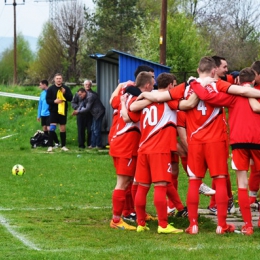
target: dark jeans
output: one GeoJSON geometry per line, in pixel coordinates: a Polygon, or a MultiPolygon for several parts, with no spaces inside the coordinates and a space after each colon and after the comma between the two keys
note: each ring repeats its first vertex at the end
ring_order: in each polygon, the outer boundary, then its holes
{"type": "Polygon", "coordinates": [[[78,138],[78,146],[81,148],[85,148],[85,143],[86,137],[85,139],[86,132],[86,128],[87,130],[87,134],[88,136],[87,141],[87,145],[91,145],[91,141],[90,143],[91,137],[91,133],[92,115],[90,114],[78,114],[77,117],[78,138]]]}
{"type": "Polygon", "coordinates": [[[92,131],[91,136],[92,134],[91,141],[91,146],[94,147],[102,147],[102,138],[101,133],[102,125],[102,121],[105,114],[103,114],[98,119],[94,119],[93,117],[93,120],[91,129],[92,131]]]}

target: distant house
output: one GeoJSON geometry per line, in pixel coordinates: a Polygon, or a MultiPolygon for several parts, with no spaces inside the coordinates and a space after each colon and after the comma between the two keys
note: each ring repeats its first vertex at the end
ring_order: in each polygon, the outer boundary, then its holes
{"type": "Polygon", "coordinates": [[[139,65],[147,65],[153,68],[155,72],[155,77],[157,77],[160,73],[165,72],[170,72],[170,67],[139,58],[132,55],[115,50],[109,50],[106,55],[96,53],[89,56],[96,61],[96,75],[97,91],[99,95],[102,102],[106,108],[106,114],[103,121],[103,143],[106,144],[107,142],[107,136],[109,132],[111,126],[112,120],[113,110],[109,103],[110,97],[112,93],[115,89],[119,83],[128,81],[129,80],[135,81],[134,73],[136,69],[139,65]]]}

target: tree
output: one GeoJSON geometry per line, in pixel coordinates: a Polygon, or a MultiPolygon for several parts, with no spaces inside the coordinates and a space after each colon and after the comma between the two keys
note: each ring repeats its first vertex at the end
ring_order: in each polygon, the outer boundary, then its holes
{"type": "Polygon", "coordinates": [[[136,7],[138,0],[113,0],[109,1],[105,0],[96,0],[92,1],[96,4],[96,12],[93,14],[87,14],[86,34],[88,39],[88,44],[87,42],[88,50],[92,53],[98,52],[102,53],[106,52],[111,49],[115,49],[126,52],[132,52],[135,46],[133,37],[132,36],[136,29],[138,31],[140,20],[141,14],[136,7]]]}
{"type": "Polygon", "coordinates": [[[77,1],[73,1],[63,5],[60,9],[60,13],[53,22],[54,27],[61,42],[67,52],[66,54],[68,62],[68,67],[64,76],[68,80],[77,82],[80,76],[80,72],[77,67],[78,63],[77,57],[79,49],[79,41],[83,31],[84,27],[84,8],[83,4],[77,1]]]}
{"type": "MultiPolygon", "coordinates": [[[[166,60],[166,65],[171,66],[171,71],[180,73],[181,72],[188,72],[195,71],[198,65],[198,63],[201,57],[210,54],[210,51],[208,47],[208,43],[201,38],[196,27],[191,19],[188,19],[185,14],[177,13],[173,16],[168,16],[167,21],[167,41],[166,51],[167,55],[166,60]]],[[[155,62],[159,62],[159,41],[160,23],[159,18],[152,23],[148,25],[144,28],[143,33],[136,34],[135,36],[137,44],[137,48],[136,55],[146,59],[151,60],[155,62]]],[[[183,77],[180,79],[183,80],[183,77]]]]}
{"type": "Polygon", "coordinates": [[[193,18],[199,29],[204,39],[210,41],[210,47],[216,55],[223,56],[227,59],[230,69],[240,69],[250,65],[255,60],[259,58],[260,22],[258,18],[260,14],[260,4],[255,0],[231,0],[227,1],[223,0],[214,1],[208,0],[183,0],[181,7],[185,11],[188,16],[193,18]]]}
{"type": "Polygon", "coordinates": [[[36,58],[34,62],[30,66],[27,71],[28,76],[28,80],[32,83],[36,83],[43,79],[51,80],[56,73],[63,73],[68,66],[64,47],[60,41],[56,31],[51,23],[47,22],[44,26],[41,35],[38,40],[38,50],[36,58]]]}
{"type": "MultiPolygon", "coordinates": [[[[25,40],[23,36],[19,33],[17,36],[17,82],[18,84],[22,84],[25,80],[27,75],[26,76],[26,71],[32,61],[34,60],[34,56],[32,50],[30,49],[29,42],[25,40]]],[[[13,60],[14,62],[14,52],[13,45],[11,48],[7,48],[2,54],[0,58],[0,82],[3,84],[11,84],[13,81],[14,65],[13,60]]]]}

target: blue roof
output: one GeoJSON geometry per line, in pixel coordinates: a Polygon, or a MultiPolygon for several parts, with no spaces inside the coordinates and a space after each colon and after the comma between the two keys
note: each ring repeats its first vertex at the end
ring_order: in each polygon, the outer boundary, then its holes
{"type": "Polygon", "coordinates": [[[97,60],[98,61],[100,61],[113,64],[119,66],[118,76],[119,78],[119,82],[123,82],[129,80],[135,80],[134,73],[136,69],[139,65],[147,65],[153,68],[155,73],[156,78],[160,73],[165,72],[170,72],[170,67],[163,65],[131,55],[131,54],[112,49],[112,50],[108,51],[106,55],[98,53],[90,55],[90,57],[97,60]]]}

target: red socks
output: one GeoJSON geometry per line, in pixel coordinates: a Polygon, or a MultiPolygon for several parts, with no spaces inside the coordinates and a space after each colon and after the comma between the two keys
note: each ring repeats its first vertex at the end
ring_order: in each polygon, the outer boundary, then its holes
{"type": "Polygon", "coordinates": [[[183,210],[184,207],[180,199],[179,195],[177,191],[172,183],[170,183],[166,186],[167,188],[167,193],[166,193],[168,198],[177,209],[178,211],[183,210]]]}
{"type": "Polygon", "coordinates": [[[133,199],[132,196],[131,191],[132,185],[132,181],[128,186],[125,192],[125,203],[123,211],[123,216],[127,216],[134,212],[135,212],[133,199]]]}
{"type": "Polygon", "coordinates": [[[228,203],[227,186],[227,182],[226,178],[215,178],[214,181],[216,189],[215,199],[216,199],[217,210],[218,226],[220,226],[224,228],[226,227],[226,222],[228,203]]]}
{"type": "Polygon", "coordinates": [[[167,187],[165,186],[154,186],[154,205],[155,205],[158,217],[158,225],[162,227],[162,228],[166,228],[168,224],[167,208],[167,204],[166,197],[167,187]]]}
{"type": "Polygon", "coordinates": [[[249,201],[248,190],[245,188],[238,188],[238,199],[241,213],[246,226],[247,227],[252,227],[252,219],[250,207],[249,201]]]}
{"type": "Polygon", "coordinates": [[[147,194],[149,191],[150,187],[142,186],[143,185],[138,185],[137,191],[135,197],[135,203],[137,218],[137,224],[143,226],[147,225],[146,224],[145,222],[146,214],[146,200],[147,194]]]}
{"type": "Polygon", "coordinates": [[[116,223],[118,223],[120,220],[124,206],[125,202],[125,190],[119,190],[115,189],[113,192],[112,196],[113,212],[113,221],[116,223]]]}
{"type": "Polygon", "coordinates": [[[187,201],[188,213],[189,211],[188,217],[190,222],[190,226],[194,225],[198,225],[198,213],[199,195],[199,188],[202,182],[202,180],[198,179],[189,179],[189,183],[187,197],[187,201]]]}

